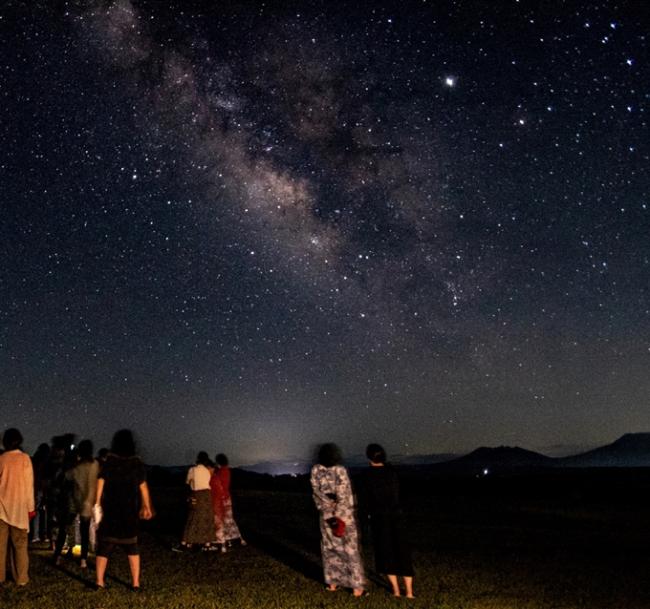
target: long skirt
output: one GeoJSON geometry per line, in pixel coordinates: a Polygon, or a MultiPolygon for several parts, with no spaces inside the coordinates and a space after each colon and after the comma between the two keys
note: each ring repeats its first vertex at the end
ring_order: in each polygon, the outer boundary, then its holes
{"type": "Polygon", "coordinates": [[[183,541],[188,544],[206,544],[216,541],[216,535],[214,518],[213,514],[210,490],[201,490],[199,491],[193,491],[190,501],[190,506],[183,537],[183,541]]]}
{"type": "Polygon", "coordinates": [[[222,544],[233,540],[241,539],[241,534],[237,525],[234,519],[231,499],[226,499],[223,502],[215,516],[215,521],[217,538],[217,542],[222,544]]]}

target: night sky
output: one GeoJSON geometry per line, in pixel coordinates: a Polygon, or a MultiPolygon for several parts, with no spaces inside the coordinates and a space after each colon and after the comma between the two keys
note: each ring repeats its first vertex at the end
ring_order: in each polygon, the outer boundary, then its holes
{"type": "Polygon", "coordinates": [[[559,455],[611,441],[623,433],[650,430],[650,86],[648,24],[642,2],[416,1],[384,2],[8,1],[0,8],[0,427],[19,426],[29,451],[55,434],[71,431],[105,445],[120,426],[135,429],[149,463],[184,464],[200,450],[227,452],[236,464],[310,453],[315,442],[338,441],[346,454],[361,453],[369,441],[383,442],[391,454],[466,452],[480,445],[515,445],[559,455]]]}

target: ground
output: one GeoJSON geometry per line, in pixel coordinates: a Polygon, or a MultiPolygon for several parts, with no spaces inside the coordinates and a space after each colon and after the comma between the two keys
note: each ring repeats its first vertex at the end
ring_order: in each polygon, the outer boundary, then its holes
{"type": "Polygon", "coordinates": [[[143,590],[135,594],[128,589],[127,559],[119,553],[109,562],[109,590],[93,591],[93,571],[83,574],[74,559],[56,568],[46,547],[31,548],[30,585],[20,589],[8,583],[0,592],[0,606],[14,609],[135,608],[202,609],[359,607],[386,608],[403,605],[441,609],[645,609],[650,607],[649,557],[644,494],[590,494],[589,489],[603,489],[603,482],[558,486],[553,480],[542,483],[558,491],[551,498],[539,490],[539,482],[511,478],[491,483],[483,481],[430,481],[404,494],[416,567],[416,601],[392,598],[382,579],[372,569],[371,545],[364,546],[370,579],[370,597],[355,600],[347,591],[326,592],[321,579],[318,528],[310,497],[303,485],[240,489],[236,496],[236,515],[249,543],[246,547],[235,546],[226,553],[174,553],[170,547],[177,540],[184,506],[178,489],[154,488],[154,496],[159,514],[142,535],[143,590]]]}

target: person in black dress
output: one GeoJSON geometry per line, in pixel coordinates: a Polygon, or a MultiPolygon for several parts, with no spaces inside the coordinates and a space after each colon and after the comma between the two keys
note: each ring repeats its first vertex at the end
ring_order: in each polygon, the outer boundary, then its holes
{"type": "Polygon", "coordinates": [[[376,569],[379,573],[386,575],[392,587],[393,596],[400,597],[399,576],[403,578],[407,598],[413,598],[413,569],[410,549],[405,539],[403,516],[399,501],[399,481],[396,471],[388,464],[385,450],[378,444],[369,444],[365,452],[370,464],[369,469],[364,473],[363,484],[363,508],[369,517],[374,549],[376,569]]]}
{"type": "Polygon", "coordinates": [[[153,516],[149,491],[145,478],[145,468],[140,458],[135,455],[135,443],[131,431],[124,429],[115,433],[109,454],[98,475],[96,503],[101,507],[102,516],[97,533],[98,541],[96,561],[96,587],[105,588],[105,575],[109,557],[116,546],[123,548],[127,555],[132,579],[132,590],[140,590],[140,559],[138,543],[139,519],[148,520],[153,516]]]}

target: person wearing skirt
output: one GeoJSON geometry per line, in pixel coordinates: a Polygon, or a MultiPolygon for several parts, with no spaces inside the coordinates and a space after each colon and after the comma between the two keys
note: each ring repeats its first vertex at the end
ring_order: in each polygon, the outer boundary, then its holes
{"type": "Polygon", "coordinates": [[[217,543],[220,547],[222,552],[226,552],[227,546],[238,540],[242,546],[247,544],[242,537],[233,515],[232,500],[230,492],[231,473],[227,456],[221,452],[215,456],[216,465],[210,481],[213,513],[217,543]]]}
{"type": "Polygon", "coordinates": [[[206,452],[201,450],[197,456],[195,465],[189,469],[186,481],[190,488],[189,509],[181,545],[185,547],[190,547],[194,545],[199,545],[205,550],[209,550],[216,539],[216,533],[211,500],[210,481],[212,473],[212,465],[206,452]]]}

